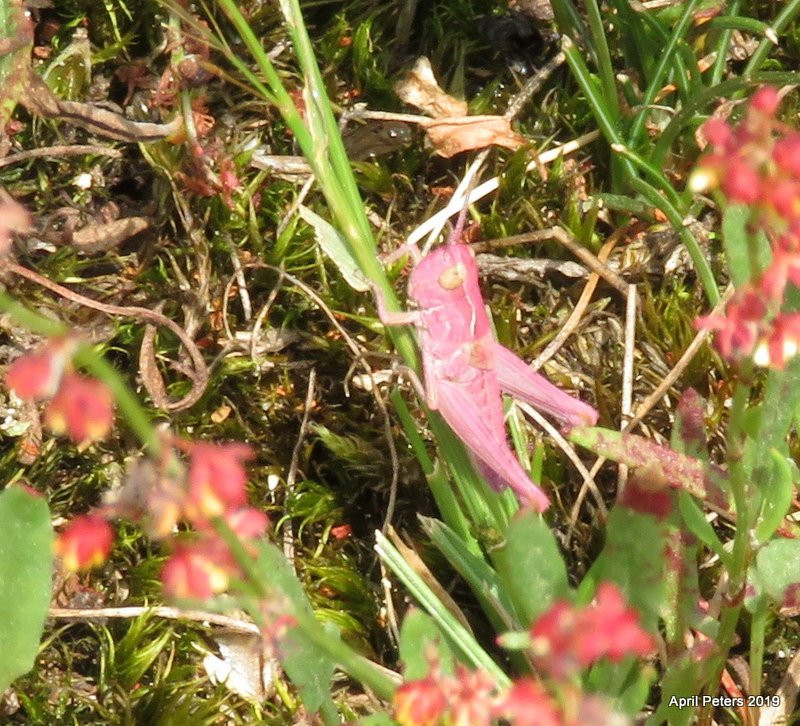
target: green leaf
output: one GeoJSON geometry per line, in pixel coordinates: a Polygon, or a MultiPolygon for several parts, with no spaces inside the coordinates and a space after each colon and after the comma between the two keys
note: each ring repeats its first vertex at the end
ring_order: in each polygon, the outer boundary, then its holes
{"type": "Polygon", "coordinates": [[[661,702],[655,713],[647,719],[646,726],[656,726],[667,723],[671,726],[689,726],[695,719],[696,710],[691,705],[691,701],[685,700],[699,693],[703,675],[703,664],[694,660],[687,654],[677,662],[673,662],[665,672],[661,682],[661,702]]]}
{"type": "Polygon", "coordinates": [[[690,388],[682,392],[676,409],[675,418],[670,441],[672,448],[679,453],[691,456],[707,464],[708,463],[707,440],[704,417],[705,402],[694,389],[690,388]]]}
{"type": "Polygon", "coordinates": [[[376,550],[381,559],[394,573],[410,593],[435,621],[437,625],[461,660],[472,667],[484,669],[493,677],[500,687],[506,687],[511,684],[508,676],[477,641],[472,633],[448,609],[438,596],[405,559],[400,552],[380,531],[376,531],[376,550]]]}
{"type": "Polygon", "coordinates": [[[150,613],[146,613],[131,621],[126,633],[116,644],[109,659],[109,663],[113,664],[116,675],[123,688],[133,689],[152,665],[173,637],[173,631],[169,628],[164,628],[162,623],[155,621],[150,613]]]}
{"type": "Polygon", "coordinates": [[[747,585],[745,589],[744,606],[749,612],[754,613],[764,608],[768,603],[765,592],[765,588],[760,574],[755,566],[751,566],[748,571],[747,580],[747,585]]]}
{"type": "MultiPolygon", "coordinates": [[[[466,581],[478,600],[494,631],[500,633],[520,623],[518,614],[496,571],[488,564],[484,558],[473,553],[455,531],[439,520],[420,516],[420,521],[425,532],[444,555],[453,567],[466,581]]],[[[528,668],[520,653],[510,653],[509,658],[512,664],[518,671],[523,672],[528,668]]]]}
{"type": "MultiPolygon", "coordinates": [[[[771,370],[767,377],[762,401],[758,408],[761,414],[753,421],[758,430],[750,433],[754,441],[748,441],[745,448],[743,464],[746,472],[751,473],[768,462],[769,450],[774,448],[783,454],[787,453],[786,438],[794,424],[794,417],[800,403],[800,359],[794,358],[783,371],[771,370]]],[[[751,477],[759,481],[761,477],[751,477]]]]}
{"type": "Polygon", "coordinates": [[[780,604],[796,604],[800,587],[800,540],[775,539],[763,547],[758,553],[755,566],[757,571],[756,581],[760,581],[766,594],[774,601],[780,604]]]}
{"type": "Polygon", "coordinates": [[[506,529],[510,516],[519,506],[515,497],[509,488],[500,493],[492,489],[476,471],[463,442],[454,433],[437,412],[428,412],[428,423],[437,441],[441,459],[446,463],[456,490],[463,503],[464,510],[472,524],[472,530],[478,534],[477,539],[483,543],[496,541],[506,529]]]}
{"type": "Polygon", "coordinates": [[[611,662],[606,659],[601,660],[592,667],[585,681],[585,690],[594,693],[601,693],[612,699],[616,709],[631,716],[639,712],[647,701],[651,683],[655,676],[654,668],[648,667],[642,667],[635,658],[629,656],[618,662],[611,662]]]}
{"type": "Polygon", "coordinates": [[[653,682],[657,678],[654,669],[648,667],[642,668],[633,668],[628,680],[617,696],[615,702],[623,712],[633,717],[640,712],[647,702],[653,682]]]}
{"type": "Polygon", "coordinates": [[[727,497],[719,484],[721,473],[692,457],[687,456],[644,437],[603,428],[578,426],[569,431],[569,440],[591,450],[596,454],[641,471],[655,484],[683,490],[698,498],[707,500],[722,508],[728,508],[727,497]]]}
{"type": "Polygon", "coordinates": [[[356,726],[394,726],[396,723],[387,713],[377,713],[360,718],[355,722],[356,726]]]}
{"type": "Polygon", "coordinates": [[[403,672],[405,680],[414,680],[423,678],[429,673],[431,665],[429,655],[433,647],[437,655],[438,662],[443,673],[452,675],[454,668],[454,656],[437,624],[430,616],[418,609],[411,607],[407,613],[401,626],[399,643],[400,659],[404,666],[403,672]]]}
{"type": "MultiPolygon", "coordinates": [[[[296,687],[305,706],[311,712],[322,711],[327,714],[335,714],[336,710],[331,697],[331,681],[334,671],[334,663],[309,641],[299,628],[292,628],[281,639],[281,647],[277,650],[281,663],[289,678],[296,687]]],[[[287,598],[289,606],[285,611],[287,615],[295,613],[313,617],[313,611],[300,583],[281,551],[270,543],[262,540],[257,565],[264,579],[276,593],[280,593],[287,598]]],[[[328,632],[331,638],[338,638],[338,632],[328,632]]]]}
{"type": "Polygon", "coordinates": [[[666,596],[664,578],[664,554],[666,541],[667,525],[648,515],[638,513],[623,507],[616,507],[610,512],[606,527],[606,544],[587,575],[580,589],[582,595],[592,594],[601,581],[610,581],[619,585],[629,603],[640,612],[643,626],[650,631],[655,631],[666,596]]]}
{"type": "Polygon", "coordinates": [[[752,214],[751,208],[744,205],[730,205],[724,212],[722,224],[722,235],[730,273],[732,281],[737,288],[745,284],[768,265],[771,259],[770,246],[763,234],[759,233],[755,239],[750,239],[750,234],[748,230],[748,223],[752,214]],[[749,248],[751,244],[755,244],[755,262],[758,269],[754,269],[750,262],[754,259],[749,248]]]}
{"type": "Polygon", "coordinates": [[[48,507],[44,498],[30,493],[21,487],[11,487],[0,493],[0,607],[0,692],[4,691],[14,679],[33,668],[50,601],[53,553],[53,535],[48,507]]]}
{"type": "Polygon", "coordinates": [[[772,466],[770,475],[761,487],[763,502],[762,508],[755,529],[756,538],[761,542],[766,542],[781,524],[791,505],[795,487],[795,483],[798,479],[798,469],[794,461],[783,455],[774,448],[769,451],[772,462],[772,466]]]}
{"type": "Polygon", "coordinates": [[[706,518],[702,510],[697,504],[693,498],[684,492],[679,492],[678,503],[679,508],[685,527],[704,544],[716,553],[723,561],[727,561],[728,555],[724,550],[723,546],[713,528],[706,518]]]}
{"type": "Polygon", "coordinates": [[[494,559],[503,589],[519,614],[522,626],[528,626],[557,599],[568,597],[570,592],[565,564],[552,532],[541,517],[530,510],[522,510],[511,522],[506,532],[506,542],[494,554],[494,559]]]}
{"type": "Polygon", "coordinates": [[[358,292],[366,292],[370,289],[363,276],[356,261],[350,251],[343,235],[327,221],[306,207],[301,205],[298,210],[300,215],[315,231],[316,239],[325,255],[333,262],[349,285],[358,292]]]}

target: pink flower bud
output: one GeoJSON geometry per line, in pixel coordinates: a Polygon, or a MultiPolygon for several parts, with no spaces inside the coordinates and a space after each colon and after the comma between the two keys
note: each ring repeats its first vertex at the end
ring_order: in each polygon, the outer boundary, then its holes
{"type": "Polygon", "coordinates": [[[777,141],[774,146],[772,156],[775,163],[780,169],[796,178],[800,178],[800,134],[795,133],[777,141]]]}
{"type": "Polygon", "coordinates": [[[188,480],[188,500],[187,507],[192,518],[208,518],[220,515],[229,510],[243,507],[246,503],[246,486],[247,476],[242,462],[253,457],[252,450],[247,445],[235,443],[220,445],[204,443],[197,443],[191,447],[188,480]]]}
{"type": "Polygon", "coordinates": [[[722,150],[728,147],[733,138],[733,133],[729,125],[723,120],[718,118],[712,117],[703,124],[702,129],[703,134],[708,142],[715,147],[716,150],[722,150]]]}
{"type": "Polygon", "coordinates": [[[628,655],[635,655],[646,657],[655,651],[655,643],[651,636],[639,626],[639,614],[631,608],[627,607],[622,594],[614,583],[604,582],[598,586],[596,601],[592,615],[598,629],[604,631],[605,638],[600,641],[600,646],[596,651],[598,655],[607,655],[613,662],[618,662],[628,655]]]}
{"type": "Polygon", "coordinates": [[[460,664],[449,688],[450,714],[450,722],[456,726],[491,726],[493,719],[495,683],[489,675],[482,670],[472,671],[460,664]]]}
{"type": "Polygon", "coordinates": [[[111,527],[104,517],[96,513],[75,517],[60,535],[55,544],[55,553],[61,557],[63,565],[66,570],[73,571],[92,568],[105,562],[111,550],[113,539],[113,532],[111,527]]]}
{"type": "Polygon", "coordinates": [[[650,515],[660,520],[665,520],[673,510],[673,497],[668,487],[657,490],[651,490],[639,485],[637,479],[631,476],[619,499],[619,504],[630,509],[650,515]]]}
{"type": "Polygon", "coordinates": [[[515,681],[495,708],[496,717],[506,719],[516,726],[563,726],[564,718],[554,701],[539,683],[527,677],[515,681]]]}
{"type": "Polygon", "coordinates": [[[758,338],[767,313],[767,307],[761,290],[747,287],[740,290],[728,305],[724,316],[702,316],[694,322],[698,329],[717,330],[716,346],[723,357],[733,359],[751,355],[758,338]]]}
{"type": "Polygon", "coordinates": [[[780,99],[778,91],[775,87],[769,86],[762,86],[751,96],[749,107],[766,115],[771,116],[775,114],[780,103],[780,99]]]}
{"type": "Polygon", "coordinates": [[[170,598],[185,599],[207,599],[226,590],[229,584],[229,569],[216,560],[216,548],[209,548],[203,543],[189,545],[178,545],[162,570],[161,577],[165,595],[170,598]]]}
{"type": "Polygon", "coordinates": [[[444,717],[448,707],[448,699],[438,679],[432,674],[423,679],[406,682],[396,690],[393,697],[395,708],[394,718],[402,726],[438,726],[444,717]]]}
{"type": "Polygon", "coordinates": [[[800,182],[789,179],[777,179],[772,181],[769,185],[765,185],[764,199],[769,202],[779,216],[786,220],[792,220],[800,217],[800,182]]]}
{"type": "Polygon", "coordinates": [[[781,313],[772,322],[772,330],[765,339],[761,340],[757,346],[753,356],[754,362],[758,365],[782,370],[788,361],[796,356],[800,350],[800,313],[781,313]]]}
{"type": "Polygon", "coordinates": [[[263,536],[269,527],[269,520],[266,514],[259,510],[251,507],[244,507],[233,511],[227,512],[223,517],[230,528],[237,536],[241,540],[255,539],[263,536]]]}
{"type": "Polygon", "coordinates": [[[52,397],[57,391],[60,385],[63,373],[72,351],[72,345],[63,340],[51,340],[33,352],[25,354],[18,358],[10,365],[6,375],[6,386],[14,391],[19,398],[26,400],[40,400],[52,397]]]}
{"type": "Polygon", "coordinates": [[[759,282],[759,288],[762,292],[767,300],[774,302],[781,302],[787,283],[787,268],[783,261],[776,253],[772,263],[764,273],[759,282]]]}
{"type": "Polygon", "coordinates": [[[343,525],[338,525],[331,528],[330,533],[333,538],[337,540],[342,540],[346,538],[351,536],[352,532],[352,527],[348,524],[341,524],[343,525]]]}
{"type": "Polygon", "coordinates": [[[60,389],[47,406],[44,417],[47,424],[56,434],[66,434],[78,444],[87,444],[104,438],[110,431],[113,421],[113,397],[109,389],[102,382],[73,373],[64,376],[60,389]]]}
{"type": "Polygon", "coordinates": [[[721,179],[721,187],[726,196],[732,201],[747,204],[754,204],[761,197],[761,182],[758,173],[743,161],[737,158],[733,158],[728,163],[727,168],[721,179]]]}

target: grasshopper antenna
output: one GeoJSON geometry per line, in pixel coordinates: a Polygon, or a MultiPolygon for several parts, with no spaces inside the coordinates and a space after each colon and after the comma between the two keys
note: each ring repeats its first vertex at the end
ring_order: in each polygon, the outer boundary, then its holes
{"type": "Polygon", "coordinates": [[[458,244],[461,240],[463,233],[470,202],[470,197],[473,190],[477,185],[480,170],[488,153],[484,151],[478,157],[468,170],[456,193],[461,193],[463,200],[463,204],[459,212],[455,225],[447,239],[446,244],[458,244]]]}
{"type": "MultiPolygon", "coordinates": [[[[462,236],[470,203],[470,196],[473,190],[477,185],[478,174],[488,153],[484,150],[478,157],[468,170],[464,178],[454,193],[454,197],[463,199],[463,204],[460,210],[454,227],[448,236],[446,244],[458,244],[462,236]]],[[[385,266],[405,255],[410,253],[415,265],[430,251],[434,238],[439,234],[439,230],[434,230],[421,252],[415,243],[407,243],[402,245],[389,254],[380,258],[385,266]]]]}
{"type": "Polygon", "coordinates": [[[469,198],[473,188],[477,179],[477,174],[475,174],[470,181],[470,185],[464,190],[464,202],[458,215],[456,223],[448,237],[446,244],[450,245],[459,243],[462,237],[468,211],[470,203],[469,198]]]}
{"type": "MultiPolygon", "coordinates": [[[[470,202],[469,200],[473,190],[477,187],[477,181],[479,173],[490,150],[482,151],[468,169],[463,179],[456,189],[451,200],[451,205],[457,200],[462,203],[454,229],[448,236],[446,244],[457,244],[462,234],[470,202]]],[[[446,222],[446,218],[437,224],[430,234],[422,250],[422,256],[426,255],[441,232],[442,228],[446,222]]]]}

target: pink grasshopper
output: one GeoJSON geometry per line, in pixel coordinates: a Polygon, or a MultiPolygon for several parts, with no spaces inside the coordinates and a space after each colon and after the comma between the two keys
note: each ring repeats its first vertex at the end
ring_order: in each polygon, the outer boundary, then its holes
{"type": "Polygon", "coordinates": [[[474,254],[467,245],[448,243],[421,258],[414,246],[416,265],[409,278],[408,296],[419,309],[407,312],[389,312],[384,308],[382,296],[377,296],[379,317],[385,325],[414,324],[417,328],[423,361],[426,402],[430,409],[439,411],[447,423],[466,445],[479,468],[493,487],[499,490],[509,485],[523,502],[540,512],[549,506],[549,498],[528,476],[509,447],[504,426],[501,390],[553,416],[568,427],[595,424],[598,417],[596,410],[561,390],[534,371],[515,354],[494,340],[480,290],[474,254]]]}

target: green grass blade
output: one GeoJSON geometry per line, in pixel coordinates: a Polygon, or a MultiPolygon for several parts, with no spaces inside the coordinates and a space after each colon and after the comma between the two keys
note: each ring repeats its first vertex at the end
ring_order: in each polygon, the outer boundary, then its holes
{"type": "MultiPolygon", "coordinates": [[[[780,13],[776,17],[771,25],[776,35],[778,35],[788,29],[800,13],[800,0],[790,0],[785,5],[780,13]]],[[[774,47],[773,43],[769,39],[764,38],[748,62],[742,74],[742,79],[752,79],[774,47]]]]}
{"type": "Polygon", "coordinates": [[[650,113],[650,107],[664,83],[670,64],[674,62],[674,57],[679,41],[683,40],[693,20],[695,10],[700,0],[689,0],[685,4],[682,16],[675,27],[665,48],[660,52],[658,64],[645,92],[642,102],[642,109],[635,118],[630,131],[629,146],[636,148],[640,142],[645,129],[645,125],[650,113]]]}
{"type": "Polygon", "coordinates": [[[453,616],[428,586],[405,560],[397,550],[380,532],[376,532],[376,543],[375,548],[383,562],[391,569],[413,596],[435,621],[443,633],[447,635],[454,650],[461,653],[472,667],[484,669],[494,678],[501,689],[510,685],[510,679],[458,620],[453,616]]]}

